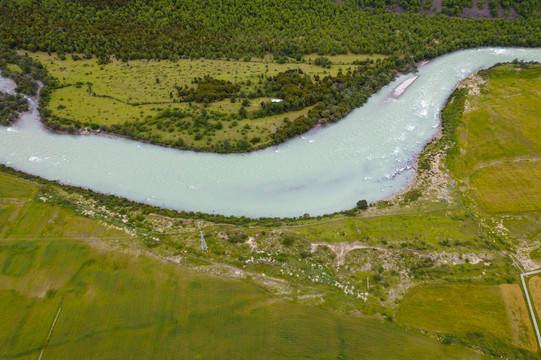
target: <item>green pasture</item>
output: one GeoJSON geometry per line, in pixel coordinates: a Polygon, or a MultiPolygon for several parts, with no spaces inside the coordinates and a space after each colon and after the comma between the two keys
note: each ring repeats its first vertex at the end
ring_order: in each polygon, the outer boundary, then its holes
{"type": "Polygon", "coordinates": [[[524,299],[519,285],[457,285],[440,285],[419,287],[411,291],[405,298],[400,305],[397,312],[397,321],[410,326],[426,330],[450,334],[455,334],[479,333],[497,338],[502,341],[533,352],[537,352],[537,344],[524,299]]]}
{"type": "Polygon", "coordinates": [[[517,158],[535,158],[541,155],[541,124],[538,119],[541,112],[541,104],[539,100],[541,85],[541,65],[532,65],[528,69],[520,70],[510,65],[504,65],[487,71],[489,75],[485,75],[487,82],[479,87],[479,94],[471,94],[467,97],[466,106],[461,122],[455,130],[458,135],[458,153],[450,159],[450,168],[460,177],[469,174],[477,168],[486,164],[496,161],[510,160],[517,158]]]}
{"type": "Polygon", "coordinates": [[[521,212],[541,210],[541,162],[537,161],[530,161],[526,162],[522,162],[498,164],[483,168],[475,172],[470,178],[471,184],[475,198],[482,208],[486,211],[491,213],[506,212],[521,212]]]}
{"type": "Polygon", "coordinates": [[[39,357],[55,318],[59,314],[42,359],[104,358],[265,359],[332,358],[379,359],[473,359],[482,358],[480,354],[460,345],[448,345],[383,323],[354,316],[333,314],[319,308],[299,304],[272,296],[250,281],[230,280],[192,272],[155,257],[150,257],[125,242],[126,234],[94,220],[82,217],[59,206],[31,200],[37,186],[5,175],[0,175],[1,201],[22,202],[22,207],[2,207],[2,211],[13,212],[15,220],[2,224],[6,234],[0,240],[0,359],[29,359],[39,357]]]}
{"type": "Polygon", "coordinates": [[[538,274],[533,276],[527,281],[527,283],[532,302],[539,322],[539,314],[541,314],[541,278],[538,274]]]}
{"type": "Polygon", "coordinates": [[[19,179],[6,175],[0,174],[0,200],[13,199],[18,199],[16,198],[26,199],[30,198],[37,191],[37,186],[28,182],[24,182],[19,179]]]}
{"type": "MultiPolygon", "coordinates": [[[[98,65],[96,58],[88,59],[83,59],[75,61],[69,56],[64,60],[59,60],[58,55],[39,52],[28,54],[46,66],[49,72],[64,85],[73,85],[77,83],[92,83],[92,90],[99,95],[107,95],[126,102],[139,103],[171,102],[170,92],[174,90],[174,85],[193,87],[192,80],[197,77],[211,76],[215,78],[239,83],[243,82],[242,89],[247,92],[254,89],[258,83],[261,76],[272,76],[290,69],[301,69],[309,75],[336,75],[339,69],[347,70],[356,61],[370,59],[383,59],[382,55],[360,55],[350,54],[331,56],[326,56],[336,64],[327,69],[310,63],[310,61],[280,64],[269,58],[261,59],[255,58],[249,61],[236,60],[180,59],[174,62],[167,60],[136,60],[125,62],[114,59],[108,64],[98,65]],[[245,84],[250,79],[251,85],[245,84]]],[[[305,58],[315,60],[318,56],[314,54],[305,56],[305,58]]]]}
{"type": "MultiPolygon", "coordinates": [[[[541,187],[539,161],[541,153],[541,133],[539,91],[541,83],[541,64],[503,64],[481,72],[476,76],[466,80],[466,95],[457,92],[456,102],[449,104],[442,112],[446,128],[446,135],[451,141],[446,163],[451,173],[458,181],[464,203],[470,208],[491,241],[497,246],[530,246],[539,239],[541,219],[541,187]],[[455,113],[454,117],[448,114],[455,113]]],[[[534,258],[539,257],[532,252],[534,258]]],[[[525,252],[531,253],[531,248],[525,252]]]]}
{"type": "Polygon", "coordinates": [[[17,73],[18,74],[22,74],[23,72],[24,71],[20,68],[21,67],[15,64],[10,64],[9,62],[6,66],[9,72],[17,73]]]}

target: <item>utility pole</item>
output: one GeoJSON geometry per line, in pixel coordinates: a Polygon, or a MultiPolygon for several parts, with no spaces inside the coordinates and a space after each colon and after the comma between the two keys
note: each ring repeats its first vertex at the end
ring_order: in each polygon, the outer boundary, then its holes
{"type": "Polygon", "coordinates": [[[200,231],[201,241],[202,252],[203,251],[207,251],[208,249],[208,247],[205,240],[204,235],[202,232],[203,231],[200,231]]]}

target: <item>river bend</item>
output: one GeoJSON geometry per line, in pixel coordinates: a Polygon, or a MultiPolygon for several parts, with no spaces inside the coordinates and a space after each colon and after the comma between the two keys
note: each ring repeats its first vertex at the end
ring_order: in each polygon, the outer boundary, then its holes
{"type": "MultiPolygon", "coordinates": [[[[458,82],[479,69],[515,59],[530,61],[541,61],[541,49],[493,48],[482,48],[462,51],[442,56],[419,68],[419,73],[403,75],[371,97],[363,107],[355,110],[337,124],[310,132],[281,145],[248,154],[215,154],[176,150],[120,138],[93,135],[83,136],[56,134],[46,131],[41,125],[35,103],[31,101],[31,109],[12,127],[0,127],[0,162],[28,173],[105,193],[115,194],[137,201],[173,209],[254,217],[265,216],[297,216],[307,213],[318,215],[352,208],[360,198],[371,202],[386,198],[404,189],[415,176],[414,163],[418,154],[439,129],[439,113],[446,100],[458,82]],[[397,98],[393,96],[393,90],[415,75],[419,77],[397,98]]],[[[0,90],[13,91],[13,82],[0,78],[0,90]]]]}

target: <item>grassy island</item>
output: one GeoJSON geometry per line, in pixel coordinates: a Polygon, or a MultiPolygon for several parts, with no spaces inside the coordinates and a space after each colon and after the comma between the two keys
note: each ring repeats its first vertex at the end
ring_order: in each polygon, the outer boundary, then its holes
{"type": "Polygon", "coordinates": [[[375,90],[390,80],[391,72],[384,69],[389,60],[384,56],[348,55],[320,57],[316,54],[294,63],[281,63],[269,57],[247,61],[228,60],[182,59],[176,61],[134,60],[125,62],[113,60],[106,64],[98,64],[95,58],[87,59],[77,56],[61,60],[58,56],[37,53],[30,56],[44,65],[57,82],[45,111],[44,123],[54,130],[74,132],[83,130],[109,132],[152,143],[200,151],[227,152],[245,152],[280,143],[315,126],[338,121],[354,106],[360,105],[375,90]],[[354,78],[368,72],[374,75],[365,78],[363,88],[353,86],[354,78]],[[328,101],[340,101],[326,111],[328,101]],[[323,66],[316,63],[323,58],[327,60],[323,66]],[[344,96],[335,92],[339,87],[344,96]]]}

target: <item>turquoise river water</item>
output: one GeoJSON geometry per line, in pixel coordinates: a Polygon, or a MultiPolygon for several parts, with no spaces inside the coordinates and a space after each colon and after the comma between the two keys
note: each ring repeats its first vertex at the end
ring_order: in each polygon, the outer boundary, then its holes
{"type": "MultiPolygon", "coordinates": [[[[438,58],[419,68],[418,74],[404,74],[371,97],[363,107],[355,110],[337,124],[315,130],[281,145],[248,154],[229,154],[225,155],[176,150],[125,139],[98,135],[65,135],[48,132],[41,125],[35,102],[31,101],[31,110],[11,127],[0,127],[0,162],[17,169],[49,179],[125,197],[129,199],[172,209],[254,217],[267,216],[298,216],[306,213],[317,215],[353,208],[360,198],[372,202],[389,197],[405,188],[415,177],[415,158],[440,127],[439,111],[458,82],[479,69],[515,59],[541,61],[541,49],[495,48],[483,48],[456,52],[438,58]],[[391,95],[406,87],[400,85],[416,76],[418,77],[399,98],[391,95]]],[[[13,82],[0,78],[0,90],[13,92],[13,82]]]]}

